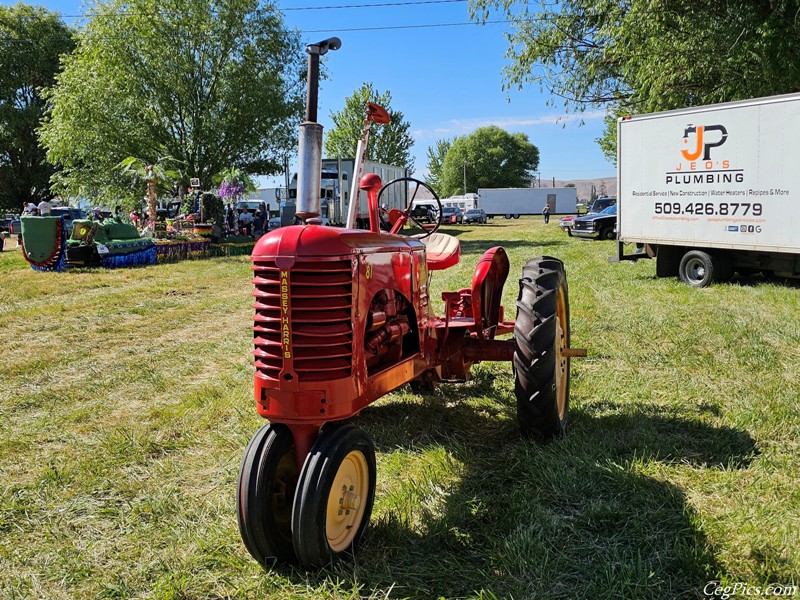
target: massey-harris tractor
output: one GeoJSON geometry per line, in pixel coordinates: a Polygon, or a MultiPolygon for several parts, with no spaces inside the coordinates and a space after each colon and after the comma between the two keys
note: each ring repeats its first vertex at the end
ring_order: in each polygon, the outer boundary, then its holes
{"type": "MultiPolygon", "coordinates": [[[[516,322],[505,321],[501,298],[510,263],[502,247],[489,248],[478,262],[469,288],[442,294],[446,309],[442,317],[432,313],[431,274],[457,264],[461,249],[456,238],[438,231],[440,222],[411,237],[399,233],[412,218],[412,201],[422,182],[407,177],[384,185],[375,173],[360,178],[360,187],[367,192],[371,229],[338,228],[315,224],[314,217],[319,216],[322,126],[316,123],[319,56],[340,47],[337,37],[308,46],[309,60],[306,120],[300,127],[297,215],[307,224],[280,228],[260,238],[252,253],[254,292],[255,397],[258,413],[269,421],[249,442],[240,470],[238,485],[238,520],[242,538],[250,554],[264,566],[284,562],[318,567],[351,550],[363,535],[370,518],[376,488],[376,462],[373,444],[366,433],[347,421],[372,402],[406,384],[428,389],[439,382],[463,382],[469,379],[471,366],[481,361],[512,361],[519,423],[523,434],[543,441],[563,434],[567,419],[571,356],[583,356],[585,351],[570,349],[568,292],[564,265],[556,258],[540,257],[525,264],[520,281],[516,322]],[[381,197],[393,184],[408,194],[407,208],[381,215],[381,197]],[[392,224],[389,232],[381,231],[381,217],[392,224]],[[513,339],[496,339],[513,332],[513,339]]],[[[387,113],[371,103],[356,163],[363,159],[370,122],[388,123],[387,113]]],[[[351,216],[358,197],[350,195],[351,216]]]]}

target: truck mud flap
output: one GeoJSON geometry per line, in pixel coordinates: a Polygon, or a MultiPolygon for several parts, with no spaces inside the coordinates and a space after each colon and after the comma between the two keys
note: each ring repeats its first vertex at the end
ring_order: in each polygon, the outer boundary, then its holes
{"type": "Polygon", "coordinates": [[[685,252],[684,248],[672,246],[658,246],[656,249],[656,277],[677,277],[680,263],[682,257],[685,252]]]}

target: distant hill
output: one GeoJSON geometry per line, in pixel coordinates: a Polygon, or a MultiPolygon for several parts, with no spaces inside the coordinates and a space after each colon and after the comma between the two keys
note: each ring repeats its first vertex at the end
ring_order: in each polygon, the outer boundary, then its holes
{"type": "MultiPolygon", "coordinates": [[[[587,200],[590,198],[592,185],[596,188],[598,195],[616,196],[617,186],[617,178],[614,176],[594,179],[576,180],[555,180],[555,187],[565,187],[568,183],[575,184],[578,200],[587,200]],[[605,185],[605,192],[602,192],[602,185],[605,185]]],[[[416,195],[416,199],[421,200],[431,200],[432,196],[426,188],[420,187],[416,195]]],[[[542,181],[541,188],[548,188],[553,187],[553,179],[542,181]]]]}
{"type": "MultiPolygon", "coordinates": [[[[616,196],[617,192],[617,177],[604,177],[604,178],[577,180],[555,180],[555,187],[564,187],[568,184],[574,184],[577,192],[577,196],[579,200],[587,200],[590,198],[592,185],[595,186],[598,195],[616,196]],[[605,185],[605,192],[601,191],[605,185]]],[[[553,179],[541,181],[541,188],[552,187],[553,179]]]]}

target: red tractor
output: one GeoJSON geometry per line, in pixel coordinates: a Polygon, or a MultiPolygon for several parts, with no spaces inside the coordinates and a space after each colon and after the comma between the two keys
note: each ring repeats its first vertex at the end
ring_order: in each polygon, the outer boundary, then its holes
{"type": "MultiPolygon", "coordinates": [[[[472,365],[482,361],[513,361],[519,424],[524,435],[546,440],[563,434],[567,419],[571,357],[585,355],[584,351],[570,348],[568,292],[564,266],[557,258],[543,257],[528,261],[520,278],[516,322],[505,321],[501,298],[510,263],[502,247],[488,249],[476,265],[470,288],[444,293],[445,315],[436,317],[431,307],[431,273],[456,265],[461,255],[457,238],[438,232],[439,222],[415,237],[400,234],[402,227],[412,221],[412,200],[424,183],[407,177],[384,185],[376,174],[366,174],[359,182],[368,197],[370,230],[318,226],[322,127],[316,121],[318,56],[341,45],[337,38],[309,46],[309,65],[306,120],[301,126],[297,213],[307,224],[280,228],[259,239],[252,253],[255,291],[255,400],[259,414],[270,421],[252,437],[241,466],[238,485],[238,519],[241,535],[250,554],[264,567],[277,561],[318,567],[350,551],[365,533],[375,497],[376,463],[373,443],[366,433],[347,421],[369,404],[408,383],[424,390],[440,382],[468,381],[472,365]],[[406,210],[380,214],[381,195],[394,184],[409,192],[406,210]],[[392,225],[388,233],[380,228],[382,216],[392,225]],[[513,332],[513,339],[496,339],[513,332]]],[[[373,104],[367,114],[376,122],[386,122],[385,112],[373,104]]]]}

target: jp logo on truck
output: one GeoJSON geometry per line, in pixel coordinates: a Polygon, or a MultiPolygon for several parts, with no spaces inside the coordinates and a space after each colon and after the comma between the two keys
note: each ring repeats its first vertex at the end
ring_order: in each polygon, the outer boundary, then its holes
{"type": "Polygon", "coordinates": [[[727,139],[728,134],[726,128],[722,125],[718,125],[698,126],[690,125],[685,129],[683,138],[684,144],[688,149],[690,142],[690,136],[694,134],[695,140],[695,146],[693,150],[683,149],[681,152],[685,159],[689,161],[696,161],[702,153],[702,161],[710,161],[711,149],[723,145],[727,139]],[[710,142],[705,142],[706,133],[715,131],[721,133],[716,141],[710,142]]]}
{"type": "Polygon", "coordinates": [[[722,125],[701,125],[697,126],[690,124],[684,129],[683,138],[683,148],[680,153],[688,163],[680,162],[676,165],[675,170],[665,174],[665,183],[671,185],[717,184],[744,183],[744,169],[733,169],[729,160],[711,160],[711,149],[719,147],[726,142],[728,135],[727,129],[722,125]]]}

